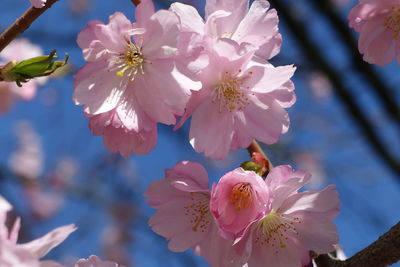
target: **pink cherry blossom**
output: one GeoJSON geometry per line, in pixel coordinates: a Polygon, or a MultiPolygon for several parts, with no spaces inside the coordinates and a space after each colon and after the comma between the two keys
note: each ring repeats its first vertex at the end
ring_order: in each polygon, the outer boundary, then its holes
{"type": "Polygon", "coordinates": [[[41,8],[46,4],[46,0],[29,0],[34,7],[37,8],[41,8]]]}
{"type": "Polygon", "coordinates": [[[253,171],[246,171],[241,168],[238,168],[224,175],[212,189],[210,206],[212,212],[221,231],[226,238],[233,240],[253,221],[263,215],[268,197],[268,191],[263,179],[253,171]]]}
{"type": "Polygon", "coordinates": [[[193,162],[180,162],[171,169],[166,170],[165,178],[153,182],[145,193],[148,198],[147,202],[153,207],[157,209],[156,213],[150,218],[149,223],[153,231],[169,240],[168,248],[175,252],[180,252],[193,247],[196,254],[204,256],[212,266],[228,267],[229,266],[241,266],[241,264],[237,265],[230,260],[229,253],[233,241],[226,240],[219,235],[217,227],[210,212],[209,204],[210,202],[210,191],[208,188],[208,176],[205,170],[200,164],[193,162]]]}
{"type": "MultiPolygon", "coordinates": [[[[179,33],[179,19],[173,12],[164,10],[155,12],[152,0],[144,0],[137,6],[135,16],[137,21],[133,24],[121,13],[117,12],[110,16],[108,24],[104,24],[99,21],[91,21],[88,25],[78,36],[77,42],[82,49],[84,57],[88,62],[75,76],[75,86],[74,99],[76,104],[85,105],[84,111],[91,116],[117,111],[118,115],[118,123],[122,123],[116,134],[114,130],[109,135],[119,136],[123,135],[121,128],[126,133],[136,135],[134,139],[152,139],[155,135],[155,128],[154,123],[175,124],[177,115],[182,115],[192,90],[200,89],[200,83],[193,81],[179,71],[175,61],[177,41],[179,33]]],[[[128,153],[136,153],[131,149],[127,149],[128,153]]],[[[133,139],[125,136],[124,140],[133,139]]],[[[118,142],[114,140],[108,143],[118,142]]]]}
{"type": "Polygon", "coordinates": [[[182,24],[183,31],[192,32],[198,34],[197,38],[192,36],[190,45],[194,46],[199,45],[199,40],[206,36],[216,38],[229,38],[239,43],[249,43],[257,47],[256,55],[264,59],[269,59],[276,55],[280,50],[282,39],[278,29],[278,17],[275,9],[268,10],[270,6],[268,1],[262,0],[257,0],[253,2],[249,9],[249,0],[207,0],[205,11],[205,23],[194,7],[177,2],[172,4],[170,9],[178,15],[182,24]]]}
{"type": "Polygon", "coordinates": [[[235,252],[238,258],[247,261],[249,267],[264,267],[266,262],[275,267],[298,266],[306,265],[310,262],[309,251],[313,251],[319,254],[330,252],[338,241],[337,230],[332,220],[338,213],[339,200],[337,192],[333,190],[334,186],[328,186],[321,190],[297,192],[303,185],[309,181],[310,175],[301,171],[293,171],[289,165],[274,167],[266,178],[266,184],[270,192],[269,201],[263,217],[251,224],[246,230],[244,236],[235,241],[235,252]]]}
{"type": "MultiPolygon", "coordinates": [[[[33,79],[28,82],[22,84],[22,87],[18,87],[15,82],[0,82],[0,113],[3,113],[9,110],[16,100],[23,100],[28,101],[34,98],[36,94],[37,87],[43,84],[47,81],[47,77],[42,77],[33,79]]],[[[18,61],[42,55],[43,53],[40,47],[32,44],[26,39],[16,39],[9,44],[0,54],[0,66],[14,60],[18,61]]]]}
{"type": "Polygon", "coordinates": [[[386,65],[395,60],[400,64],[400,19],[400,2],[397,0],[361,0],[351,11],[348,16],[350,28],[351,27],[361,34],[358,43],[359,52],[363,55],[364,60],[370,63],[379,65],[380,66],[386,65]]]}
{"type": "Polygon", "coordinates": [[[190,132],[190,141],[196,152],[204,152],[206,156],[217,159],[223,159],[229,151],[249,146],[254,138],[268,144],[276,143],[281,134],[287,132],[289,124],[289,118],[284,108],[290,107],[295,101],[294,86],[290,79],[296,69],[292,65],[276,67],[260,60],[256,62],[251,60],[255,52],[255,47],[245,44],[239,45],[230,39],[213,39],[209,38],[206,42],[205,49],[196,60],[190,63],[189,67],[193,70],[198,69],[197,76],[203,85],[201,90],[193,93],[181,122],[176,128],[180,127],[187,118],[192,116],[190,132]]]}
{"type": "Polygon", "coordinates": [[[58,227],[42,237],[23,244],[17,244],[18,234],[20,226],[20,219],[18,218],[9,232],[5,224],[7,213],[13,208],[4,198],[0,196],[0,266],[19,267],[38,267],[43,266],[59,267],[63,266],[53,261],[40,261],[40,259],[48,253],[52,249],[64,241],[76,228],[72,225],[58,227]]]}
{"type": "Polygon", "coordinates": [[[123,266],[111,261],[102,261],[99,257],[95,255],[91,255],[88,259],[82,259],[78,260],[75,264],[75,267],[125,267],[123,266]]]}

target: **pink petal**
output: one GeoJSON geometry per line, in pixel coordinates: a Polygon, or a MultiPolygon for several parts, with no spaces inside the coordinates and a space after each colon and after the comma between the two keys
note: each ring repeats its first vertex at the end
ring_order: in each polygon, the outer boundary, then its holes
{"type": "Polygon", "coordinates": [[[222,159],[227,155],[233,135],[233,116],[229,113],[223,112],[219,112],[219,103],[212,103],[210,98],[209,101],[205,101],[194,113],[192,117],[190,132],[190,141],[192,145],[197,152],[204,152],[205,156],[217,159],[222,159]]]}
{"type": "Polygon", "coordinates": [[[126,43],[127,45],[130,30],[132,30],[132,23],[126,18],[124,14],[120,12],[117,12],[109,17],[109,24],[103,25],[105,24],[96,24],[94,27],[95,34],[97,38],[103,45],[105,47],[113,52],[124,52],[126,48],[126,43]]]}
{"type": "Polygon", "coordinates": [[[182,26],[185,31],[193,31],[197,33],[202,34],[204,33],[204,22],[197,10],[197,9],[192,6],[177,2],[176,2],[172,4],[171,5],[170,10],[177,14],[180,20],[180,22],[182,26]]]}
{"type": "Polygon", "coordinates": [[[85,111],[88,113],[93,115],[106,112],[116,107],[120,100],[124,89],[121,85],[121,78],[117,76],[115,72],[109,72],[106,62],[90,62],[80,69],[74,77],[75,80],[74,85],[75,90],[73,97],[76,105],[85,105],[85,111]]]}
{"type": "Polygon", "coordinates": [[[245,122],[242,122],[246,125],[247,129],[251,129],[251,133],[254,137],[256,139],[268,144],[271,144],[277,142],[281,134],[286,132],[289,126],[289,121],[288,116],[286,112],[277,102],[272,99],[264,99],[263,104],[257,99],[253,96],[249,96],[250,100],[250,104],[246,106],[244,110],[245,118],[245,122]]]}
{"type": "Polygon", "coordinates": [[[269,59],[279,53],[282,40],[281,36],[278,32],[278,18],[276,10],[273,9],[268,11],[270,5],[268,1],[258,0],[253,2],[249,11],[238,26],[232,37],[232,38],[240,43],[243,42],[247,42],[260,47],[256,54],[262,58],[269,59]]]}
{"type": "Polygon", "coordinates": [[[17,246],[25,249],[29,251],[36,257],[40,258],[44,256],[52,249],[57,246],[67,238],[70,234],[76,230],[75,226],[71,224],[66,226],[56,228],[47,234],[42,237],[26,243],[17,246]]]}

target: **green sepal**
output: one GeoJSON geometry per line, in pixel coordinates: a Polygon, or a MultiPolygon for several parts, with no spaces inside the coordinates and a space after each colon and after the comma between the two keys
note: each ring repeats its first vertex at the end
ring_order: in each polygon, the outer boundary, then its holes
{"type": "Polygon", "coordinates": [[[262,169],[264,168],[258,164],[254,162],[250,161],[246,161],[240,165],[244,170],[253,171],[259,175],[260,176],[262,176],[263,172],[262,169]]]}
{"type": "Polygon", "coordinates": [[[33,78],[47,76],[51,74],[59,68],[63,66],[67,63],[69,57],[67,53],[64,61],[53,61],[57,58],[55,49],[49,55],[45,56],[40,56],[24,60],[18,63],[12,62],[8,63],[1,71],[1,76],[4,81],[15,81],[19,87],[21,83],[26,82],[33,78]]]}

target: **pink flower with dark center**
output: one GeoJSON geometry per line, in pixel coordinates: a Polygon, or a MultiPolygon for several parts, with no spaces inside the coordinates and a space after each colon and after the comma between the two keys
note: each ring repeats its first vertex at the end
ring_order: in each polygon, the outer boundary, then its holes
{"type": "Polygon", "coordinates": [[[241,168],[238,168],[224,175],[212,189],[210,207],[218,225],[221,233],[227,238],[233,240],[237,238],[249,224],[263,215],[268,198],[268,190],[263,179],[253,171],[246,171],[241,168]]]}
{"type": "Polygon", "coordinates": [[[282,39],[278,31],[278,17],[275,9],[268,10],[270,6],[268,1],[262,0],[255,0],[249,8],[249,1],[245,0],[207,0],[205,11],[205,22],[194,7],[177,2],[172,4],[170,10],[174,11],[180,18],[182,25],[183,31],[196,33],[198,36],[192,39],[190,45],[194,46],[201,45],[201,41],[197,40],[206,37],[204,36],[215,38],[229,38],[239,43],[248,43],[257,47],[256,55],[264,59],[269,59],[276,55],[280,50],[282,39]]]}
{"type": "Polygon", "coordinates": [[[152,0],[144,0],[137,7],[135,12],[136,22],[132,23],[123,14],[118,12],[109,17],[109,24],[104,24],[99,21],[91,21],[88,25],[78,36],[77,42],[82,49],[84,57],[88,62],[75,76],[75,86],[74,99],[76,104],[83,105],[85,113],[92,118],[106,113],[103,117],[113,117],[111,127],[105,124],[100,125],[98,116],[91,120],[99,127],[108,128],[102,132],[109,135],[105,140],[114,151],[124,152],[124,156],[134,153],[144,154],[153,147],[156,131],[155,123],[174,124],[177,116],[182,115],[192,90],[198,90],[201,85],[181,73],[175,63],[177,40],[179,33],[179,19],[173,12],[162,10],[155,12],[152,0]],[[144,139],[152,139],[148,147],[136,149],[132,148],[138,143],[148,142],[144,139]],[[114,140],[122,136],[125,141],[135,142],[126,146],[130,148],[121,148],[122,144],[120,140],[114,140]]]}
{"type": "Polygon", "coordinates": [[[364,60],[370,63],[379,65],[380,66],[386,65],[395,60],[400,64],[400,2],[397,0],[361,0],[359,4],[354,7],[350,12],[348,17],[350,27],[360,33],[360,37],[358,43],[359,52],[363,55],[364,60]]]}
{"type": "Polygon", "coordinates": [[[269,199],[263,216],[248,226],[244,235],[236,240],[234,247],[237,258],[248,263],[248,267],[262,267],[267,262],[272,266],[281,267],[306,265],[310,262],[309,251],[313,251],[319,254],[330,252],[338,241],[337,230],[332,220],[338,213],[339,200],[337,192],[333,190],[334,186],[328,186],[321,190],[314,190],[301,192],[297,191],[310,180],[310,175],[300,171],[294,172],[289,165],[274,167],[265,179],[269,192],[269,199]]]}
{"type": "Polygon", "coordinates": [[[194,248],[195,253],[205,257],[212,266],[228,267],[229,266],[242,266],[235,263],[229,258],[229,254],[233,241],[226,240],[219,235],[218,229],[210,212],[210,191],[208,188],[208,176],[205,170],[200,164],[193,162],[180,162],[171,169],[166,170],[165,178],[153,182],[145,193],[148,198],[147,202],[153,207],[157,209],[156,213],[150,218],[149,223],[153,231],[169,240],[168,248],[175,252],[180,252],[190,248],[194,248]]]}
{"type": "Polygon", "coordinates": [[[190,141],[196,152],[204,152],[206,156],[217,159],[223,159],[230,150],[248,147],[254,139],[270,144],[275,143],[281,135],[288,130],[289,118],[284,108],[290,107],[295,101],[294,86],[290,79],[295,71],[295,67],[291,66],[274,67],[268,63],[251,61],[257,48],[245,44],[239,45],[235,42],[226,38],[217,40],[209,38],[205,43],[206,48],[197,59],[189,64],[189,68],[197,71],[197,76],[204,86],[200,91],[194,92],[187,106],[185,114],[176,128],[180,127],[188,117],[192,116],[190,132],[190,141]]]}
{"type": "Polygon", "coordinates": [[[46,0],[29,0],[33,6],[33,7],[37,8],[41,8],[46,4],[46,0]]]}
{"type": "Polygon", "coordinates": [[[42,237],[23,244],[17,244],[18,234],[20,226],[20,219],[18,218],[15,222],[10,232],[5,225],[7,214],[12,208],[12,207],[5,199],[0,196],[0,266],[21,267],[33,267],[48,266],[61,267],[63,266],[51,260],[40,261],[40,258],[44,257],[49,251],[64,241],[70,234],[76,230],[73,224],[56,228],[42,237]]]}

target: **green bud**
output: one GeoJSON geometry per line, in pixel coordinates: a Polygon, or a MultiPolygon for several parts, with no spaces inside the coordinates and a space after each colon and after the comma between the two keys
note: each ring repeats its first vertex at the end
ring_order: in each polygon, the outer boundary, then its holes
{"type": "Polygon", "coordinates": [[[33,78],[47,76],[51,74],[59,68],[63,66],[67,63],[68,59],[68,53],[64,61],[53,61],[57,58],[55,49],[47,56],[40,56],[21,61],[17,63],[14,61],[10,62],[1,69],[0,76],[4,81],[15,81],[19,87],[21,83],[26,82],[33,78]]]}
{"type": "Polygon", "coordinates": [[[253,171],[259,175],[262,176],[262,166],[254,162],[250,161],[246,161],[240,165],[244,170],[253,171]]]}

